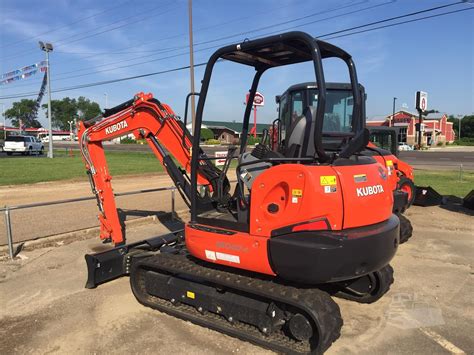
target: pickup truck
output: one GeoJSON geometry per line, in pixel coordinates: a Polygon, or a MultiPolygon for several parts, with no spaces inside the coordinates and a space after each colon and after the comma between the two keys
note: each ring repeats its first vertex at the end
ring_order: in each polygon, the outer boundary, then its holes
{"type": "Polygon", "coordinates": [[[44,146],[42,142],[35,137],[29,136],[17,135],[15,136],[10,136],[6,138],[3,149],[8,155],[12,155],[14,153],[20,153],[24,155],[31,155],[35,153],[42,155],[44,152],[44,146]]]}

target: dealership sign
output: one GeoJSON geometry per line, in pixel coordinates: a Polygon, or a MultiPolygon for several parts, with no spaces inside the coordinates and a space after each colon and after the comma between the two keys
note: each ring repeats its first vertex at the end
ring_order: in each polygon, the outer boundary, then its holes
{"type": "MultiPolygon", "coordinates": [[[[255,95],[253,102],[253,106],[264,106],[264,97],[262,93],[256,92],[255,95]]],[[[246,98],[246,102],[248,102],[249,96],[249,95],[247,92],[246,98]]]]}
{"type": "Polygon", "coordinates": [[[421,91],[417,91],[416,96],[416,109],[419,111],[426,111],[428,106],[427,107],[428,99],[428,94],[425,92],[421,91]]]}

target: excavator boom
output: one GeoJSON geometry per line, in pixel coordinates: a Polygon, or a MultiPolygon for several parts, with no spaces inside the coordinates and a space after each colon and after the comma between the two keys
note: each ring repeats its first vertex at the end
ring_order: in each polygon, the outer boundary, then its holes
{"type": "MultiPolygon", "coordinates": [[[[124,243],[122,224],[118,215],[111,182],[112,178],[106,160],[104,148],[102,143],[132,133],[136,139],[145,139],[153,152],[173,181],[185,201],[189,206],[191,193],[189,177],[191,158],[192,137],[184,125],[169,106],[153,98],[152,94],[138,93],[134,98],[112,109],[105,111],[104,115],[97,117],[91,122],[79,122],[78,131],[80,147],[90,180],[93,193],[96,195],[100,212],[98,217],[100,221],[101,230],[100,237],[104,240],[111,240],[117,245],[124,243]]],[[[204,152],[198,152],[204,160],[200,161],[198,176],[198,185],[210,192],[214,191],[221,172],[206,160],[204,152]]],[[[201,204],[205,203],[201,197],[201,204]]]]}

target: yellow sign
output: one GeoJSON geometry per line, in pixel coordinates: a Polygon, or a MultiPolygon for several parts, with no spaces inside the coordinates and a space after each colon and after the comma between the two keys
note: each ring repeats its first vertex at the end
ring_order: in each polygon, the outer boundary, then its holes
{"type": "Polygon", "coordinates": [[[386,162],[386,166],[389,167],[389,166],[393,166],[393,161],[391,160],[387,160],[386,162]]]}
{"type": "Polygon", "coordinates": [[[195,299],[195,293],[190,291],[187,291],[186,294],[188,298],[195,299]]]}
{"type": "Polygon", "coordinates": [[[336,185],[337,183],[336,176],[320,176],[320,184],[321,186],[336,185]]]}
{"type": "Polygon", "coordinates": [[[302,197],[302,190],[300,189],[292,189],[292,196],[295,197],[302,197]]]}

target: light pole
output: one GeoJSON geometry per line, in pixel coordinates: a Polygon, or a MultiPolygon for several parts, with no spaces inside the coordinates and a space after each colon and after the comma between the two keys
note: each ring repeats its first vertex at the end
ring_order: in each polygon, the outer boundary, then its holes
{"type": "Polygon", "coordinates": [[[4,135],[3,136],[5,141],[6,139],[6,123],[5,108],[5,104],[1,103],[2,107],[2,109],[3,123],[4,121],[3,126],[4,135]]]}
{"type": "Polygon", "coordinates": [[[70,132],[69,130],[70,134],[70,139],[72,142],[73,138],[73,134],[72,125],[75,121],[73,120],[71,121],[67,121],[70,126],[70,132]]]}
{"type": "Polygon", "coordinates": [[[461,125],[462,115],[456,115],[458,116],[459,124],[459,129],[458,140],[462,139],[461,138],[461,125]]]}
{"type": "Polygon", "coordinates": [[[392,118],[389,123],[389,127],[391,126],[391,122],[394,120],[395,112],[395,105],[397,98],[395,97],[393,97],[393,111],[392,118]]]}
{"type": "MultiPolygon", "coordinates": [[[[189,36],[190,58],[190,69],[191,89],[191,93],[195,93],[194,76],[194,69],[193,46],[193,36],[192,13],[192,0],[188,0],[189,32],[189,36]]],[[[192,134],[194,134],[195,118],[195,96],[191,94],[191,106],[192,128],[192,134]]]]}
{"type": "Polygon", "coordinates": [[[49,143],[48,158],[53,158],[53,152],[52,131],[52,127],[51,104],[51,100],[50,71],[49,52],[53,51],[53,46],[49,43],[44,43],[40,40],[39,43],[40,49],[46,53],[47,75],[48,97],[48,115],[49,143]]]}

